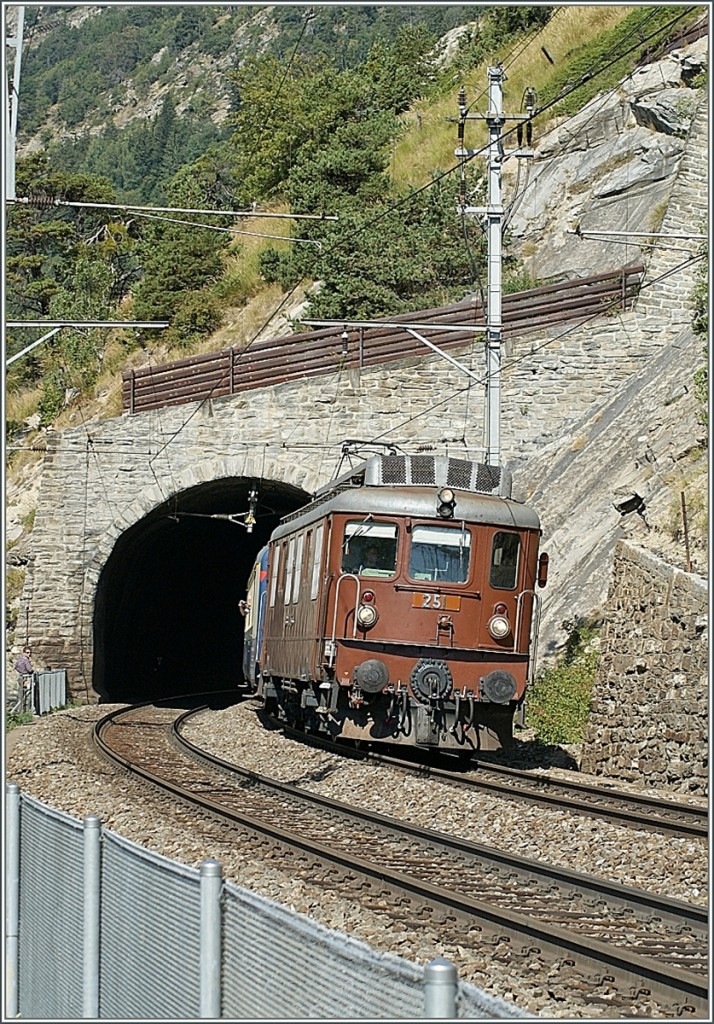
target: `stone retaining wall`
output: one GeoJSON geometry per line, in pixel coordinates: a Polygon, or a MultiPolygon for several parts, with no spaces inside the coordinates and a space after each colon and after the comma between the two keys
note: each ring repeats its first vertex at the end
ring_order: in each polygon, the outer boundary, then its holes
{"type": "Polygon", "coordinates": [[[620,541],[616,550],[602,641],[603,653],[594,687],[591,716],[583,748],[581,770],[627,781],[643,781],[680,792],[706,793],[708,776],[708,588],[706,580],[673,567],[645,550],[620,541]]]}

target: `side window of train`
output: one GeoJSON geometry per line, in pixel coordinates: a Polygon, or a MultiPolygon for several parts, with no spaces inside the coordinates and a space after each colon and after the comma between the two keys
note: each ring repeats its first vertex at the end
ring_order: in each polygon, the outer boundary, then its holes
{"type": "Polygon", "coordinates": [[[287,605],[290,603],[292,590],[295,561],[295,537],[291,537],[288,543],[285,577],[284,596],[284,604],[287,605]]]}
{"type": "Polygon", "coordinates": [[[269,601],[270,607],[274,607],[276,598],[277,588],[280,566],[281,545],[276,545],[273,554],[273,564],[271,568],[270,596],[269,601]]]}
{"type": "Polygon", "coordinates": [[[311,595],[311,600],[315,600],[318,596],[320,579],[320,569],[322,556],[324,527],[321,523],[317,528],[315,532],[315,539],[312,566],[311,595]]]}
{"type": "Polygon", "coordinates": [[[302,572],[305,537],[305,534],[300,534],[296,539],[295,547],[292,598],[292,603],[297,603],[299,596],[302,572]]]}
{"type": "Polygon", "coordinates": [[[516,585],[520,550],[520,539],[518,534],[500,531],[495,533],[493,541],[489,582],[493,588],[514,589],[516,585]]]}
{"type": "Polygon", "coordinates": [[[415,525],[412,530],[409,566],[409,574],[412,579],[438,582],[465,583],[469,574],[471,546],[471,533],[463,527],[415,525]]]}
{"type": "Polygon", "coordinates": [[[305,535],[304,552],[302,561],[303,567],[301,576],[304,580],[306,585],[311,584],[312,553],[313,535],[313,531],[309,529],[305,535]]]}
{"type": "Polygon", "coordinates": [[[396,572],[398,528],[396,524],[363,520],[346,522],[342,547],[341,571],[354,573],[367,577],[392,577],[396,572]]]}

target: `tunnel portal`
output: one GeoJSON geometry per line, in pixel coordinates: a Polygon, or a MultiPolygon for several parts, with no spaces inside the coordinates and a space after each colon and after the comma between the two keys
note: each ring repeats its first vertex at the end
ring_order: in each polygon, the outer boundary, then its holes
{"type": "Polygon", "coordinates": [[[245,596],[247,581],[256,556],[282,517],[303,505],[311,496],[290,484],[227,477],[178,493],[123,533],[118,539],[101,573],[95,602],[93,686],[101,702],[133,702],[202,691],[234,691],[242,681],[243,622],[237,603],[245,596]],[[255,525],[250,533],[242,523],[242,514],[248,511],[251,488],[259,490],[255,525]]]}

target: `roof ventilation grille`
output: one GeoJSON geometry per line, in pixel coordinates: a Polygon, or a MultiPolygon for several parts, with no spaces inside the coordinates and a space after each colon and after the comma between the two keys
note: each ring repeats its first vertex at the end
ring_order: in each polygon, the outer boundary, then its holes
{"type": "Polygon", "coordinates": [[[406,457],[402,456],[382,456],[382,482],[385,484],[404,484],[407,482],[406,469],[406,457]]]}
{"type": "Polygon", "coordinates": [[[435,461],[433,456],[421,456],[414,456],[410,458],[411,478],[412,484],[427,485],[436,485],[435,461]]]}
{"type": "Polygon", "coordinates": [[[467,490],[471,488],[471,483],[472,471],[475,464],[469,461],[449,458],[448,462],[447,479],[447,486],[454,488],[467,490]]]}

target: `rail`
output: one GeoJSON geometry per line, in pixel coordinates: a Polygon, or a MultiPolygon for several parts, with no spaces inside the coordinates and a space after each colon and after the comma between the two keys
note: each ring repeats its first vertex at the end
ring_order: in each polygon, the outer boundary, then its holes
{"type": "Polygon", "coordinates": [[[483,1020],[526,1016],[518,1007],[459,979],[455,965],[439,957],[424,965],[378,950],[345,933],[328,928],[295,911],[223,879],[220,862],[206,858],[197,869],[160,855],[109,830],[94,813],[80,821],[23,793],[16,783],[7,783],[3,821],[6,852],[6,938],[4,1020],[118,1020],[244,1020],[343,1019],[347,1020],[465,1018],[483,1020]]]}
{"type": "MultiPolygon", "coordinates": [[[[405,330],[390,328],[362,328],[345,333],[336,326],[253,343],[247,348],[232,347],[218,352],[190,357],[122,372],[122,411],[132,414],[189,402],[229,396],[249,390],[334,372],[340,368],[360,368],[427,354],[427,349],[405,330]]],[[[588,277],[544,286],[504,296],[502,313],[504,338],[529,331],[551,327],[631,307],[638,293],[645,266],[639,264],[588,277]]],[[[474,332],[465,325],[484,322],[484,309],[479,299],[471,298],[452,305],[395,316],[391,321],[464,325],[464,331],[430,332],[430,340],[444,350],[461,347],[472,340],[474,332]]]]}

